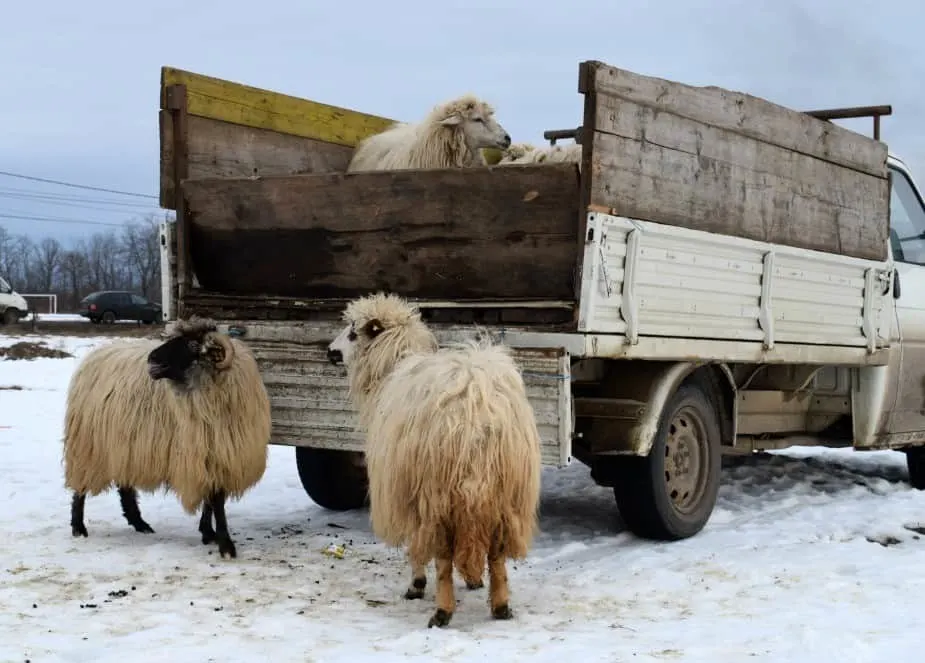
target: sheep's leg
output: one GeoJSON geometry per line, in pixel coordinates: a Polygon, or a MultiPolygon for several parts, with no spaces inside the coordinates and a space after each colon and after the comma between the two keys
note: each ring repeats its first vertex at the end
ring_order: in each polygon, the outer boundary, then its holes
{"type": "Polygon", "coordinates": [[[212,510],[215,520],[215,538],[219,547],[220,555],[223,559],[227,553],[230,558],[236,558],[236,549],[228,531],[225,510],[225,504],[226,496],[224,491],[217,491],[211,496],[210,501],[212,510]]]}
{"type": "Polygon", "coordinates": [[[88,532],[84,523],[84,510],[86,494],[75,492],[73,494],[71,508],[71,524],[73,536],[79,536],[88,537],[88,532]]]}
{"type": "Polygon", "coordinates": [[[496,619],[511,619],[513,615],[509,605],[509,589],[503,543],[500,536],[500,532],[496,532],[493,537],[488,556],[489,578],[489,592],[492,617],[496,619]]]}
{"type": "Polygon", "coordinates": [[[422,598],[426,587],[426,566],[430,560],[411,559],[412,579],[410,584],[403,598],[410,600],[422,598]]]}
{"type": "Polygon", "coordinates": [[[453,535],[446,531],[442,544],[438,548],[436,559],[436,597],[437,609],[428,622],[428,627],[436,626],[441,627],[447,626],[450,622],[455,609],[455,598],[453,582],[453,535]]]}
{"type": "Polygon", "coordinates": [[[213,510],[210,502],[207,500],[203,502],[201,518],[200,519],[198,529],[202,537],[202,544],[207,545],[216,542],[216,533],[212,524],[213,510]]]}
{"type": "Polygon", "coordinates": [[[136,531],[142,533],[155,533],[149,524],[142,519],[137,501],[137,492],[133,487],[119,486],[118,491],[123,514],[128,523],[133,526],[136,531]]]}

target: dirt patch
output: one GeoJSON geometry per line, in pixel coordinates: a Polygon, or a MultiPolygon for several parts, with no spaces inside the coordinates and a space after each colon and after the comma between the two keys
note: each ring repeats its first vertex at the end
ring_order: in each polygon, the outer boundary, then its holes
{"type": "Polygon", "coordinates": [[[27,336],[54,336],[61,335],[83,337],[124,337],[147,338],[160,338],[166,326],[162,324],[138,325],[129,323],[125,324],[94,324],[86,322],[72,321],[40,320],[34,325],[30,322],[23,323],[18,326],[0,326],[0,337],[6,335],[27,336]]]}
{"type": "Polygon", "coordinates": [[[40,342],[38,343],[22,341],[7,347],[0,348],[0,358],[8,360],[29,360],[39,358],[68,358],[74,356],[69,353],[55,348],[51,348],[40,342]]]}

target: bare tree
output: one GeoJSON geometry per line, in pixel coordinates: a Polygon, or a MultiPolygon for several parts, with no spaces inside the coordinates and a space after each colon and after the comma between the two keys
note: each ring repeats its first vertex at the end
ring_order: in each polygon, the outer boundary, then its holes
{"type": "Polygon", "coordinates": [[[100,290],[127,290],[139,293],[155,301],[160,301],[160,269],[159,216],[151,215],[127,224],[118,232],[97,233],[66,246],[55,237],[46,237],[37,242],[24,235],[15,236],[0,226],[0,274],[21,292],[58,294],[59,311],[75,310],[81,298],[92,292],[100,290]]]}

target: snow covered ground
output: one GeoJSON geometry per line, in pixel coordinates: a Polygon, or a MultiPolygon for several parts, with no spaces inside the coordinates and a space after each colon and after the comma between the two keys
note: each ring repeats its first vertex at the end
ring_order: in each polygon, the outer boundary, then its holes
{"type": "MultiPolygon", "coordinates": [[[[423,602],[400,599],[409,575],[401,553],[376,543],[364,513],[338,515],[313,505],[298,484],[292,448],[272,447],[266,478],[241,501],[229,504],[227,517],[240,557],[228,561],[198,541],[197,520],[184,514],[172,496],[141,495],[141,510],[156,534],[139,535],[123,521],[114,493],[87,500],[88,539],[72,539],[69,526],[69,498],[62,486],[61,430],[67,381],[79,357],[106,339],[48,336],[44,342],[76,355],[66,359],[0,360],[0,661],[123,663],[127,661],[361,661],[435,660],[440,661],[662,661],[901,662],[918,660],[925,630],[925,540],[903,526],[925,519],[925,495],[908,487],[903,456],[897,453],[793,448],[778,454],[737,460],[725,471],[719,504],[703,533],[681,543],[657,544],[623,533],[610,491],[593,485],[582,465],[544,474],[541,535],[528,561],[510,568],[514,621],[494,622],[488,616],[487,589],[467,592],[457,580],[459,607],[448,630],[425,628],[433,606],[433,573],[423,602]],[[346,556],[339,560],[323,553],[330,543],[346,543],[346,556]],[[882,546],[867,537],[894,537],[897,543],[882,546]]],[[[0,348],[24,340],[0,335],[0,348]]]]}

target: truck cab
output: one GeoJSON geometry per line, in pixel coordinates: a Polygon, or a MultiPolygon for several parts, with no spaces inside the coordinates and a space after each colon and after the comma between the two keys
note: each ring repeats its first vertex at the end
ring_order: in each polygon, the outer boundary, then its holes
{"type": "Polygon", "coordinates": [[[7,325],[15,324],[28,315],[28,304],[24,297],[13,290],[12,286],[2,277],[0,277],[0,323],[7,325]]]}
{"type": "Polygon", "coordinates": [[[893,297],[895,301],[894,318],[891,328],[891,347],[889,363],[883,370],[882,405],[878,408],[872,398],[867,405],[879,414],[874,421],[866,421],[866,429],[876,431],[866,437],[862,426],[859,431],[872,448],[900,448],[906,451],[911,484],[919,489],[925,489],[925,432],[925,201],[908,168],[899,158],[891,155],[888,162],[891,176],[889,253],[894,265],[893,297]]]}

